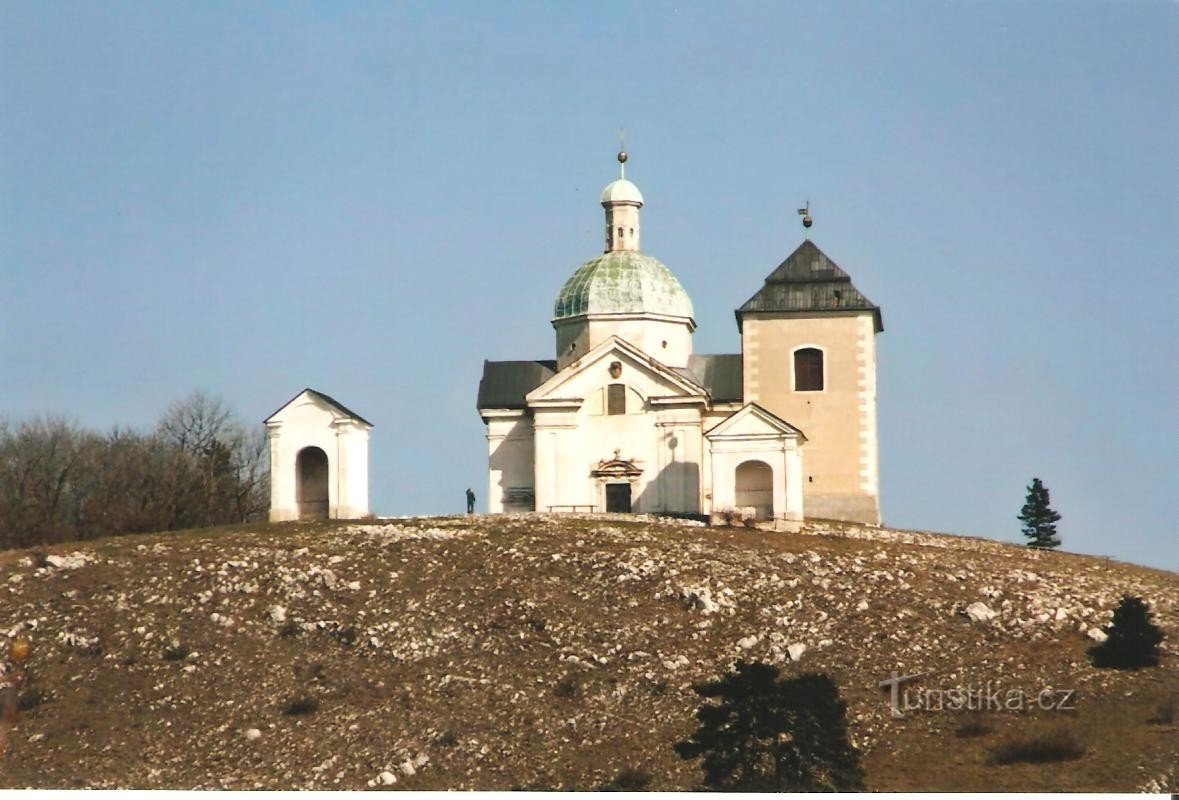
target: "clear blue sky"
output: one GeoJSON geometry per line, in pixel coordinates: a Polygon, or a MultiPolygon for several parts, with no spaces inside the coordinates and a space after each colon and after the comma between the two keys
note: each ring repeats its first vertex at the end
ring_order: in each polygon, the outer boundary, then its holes
{"type": "Polygon", "coordinates": [[[878,337],[882,499],[885,523],[1018,540],[1017,513],[1033,475],[1050,487],[1066,548],[1179,570],[1179,5],[1172,3],[810,3],[12,3],[0,5],[0,413],[18,419],[55,412],[96,428],[151,425],[169,404],[198,388],[221,396],[245,418],[259,421],[305,385],[330,393],[374,422],[370,480],[376,513],[460,512],[468,484],[485,500],[486,440],[473,404],[483,359],[552,358],[551,301],[572,270],[601,250],[600,188],[614,177],[617,128],[626,126],[630,176],[645,192],[643,248],[670,266],[694,300],[697,353],[739,351],[733,312],[802,238],[795,210],[809,197],[816,221],[813,238],[883,310],[886,331],[878,337]]]}

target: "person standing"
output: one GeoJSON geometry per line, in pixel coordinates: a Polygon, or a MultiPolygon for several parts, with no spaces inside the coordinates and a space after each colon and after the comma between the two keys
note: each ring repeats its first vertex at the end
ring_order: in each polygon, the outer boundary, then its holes
{"type": "Polygon", "coordinates": [[[466,492],[467,514],[473,514],[474,512],[476,498],[474,493],[471,488],[467,488],[466,492]]]}

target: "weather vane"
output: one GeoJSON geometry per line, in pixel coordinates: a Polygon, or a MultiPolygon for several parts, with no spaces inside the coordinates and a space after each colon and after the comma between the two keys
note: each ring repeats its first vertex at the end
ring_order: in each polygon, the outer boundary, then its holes
{"type": "Polygon", "coordinates": [[[809,199],[808,199],[804,208],[799,208],[797,211],[798,215],[803,216],[802,223],[806,231],[805,237],[809,239],[809,230],[813,224],[813,220],[810,215],[809,206],[809,199]]]}

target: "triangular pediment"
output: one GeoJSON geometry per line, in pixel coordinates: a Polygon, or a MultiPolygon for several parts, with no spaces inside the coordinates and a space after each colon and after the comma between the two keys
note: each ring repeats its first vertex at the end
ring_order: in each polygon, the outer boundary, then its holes
{"type": "Polygon", "coordinates": [[[756,404],[751,402],[704,434],[708,439],[730,438],[734,439],[747,438],[763,438],[767,436],[797,438],[800,442],[807,440],[801,430],[756,404]]]}
{"type": "Polygon", "coordinates": [[[309,406],[331,416],[333,420],[350,420],[371,428],[372,424],[330,396],[310,388],[305,388],[267,418],[264,423],[282,422],[285,418],[298,410],[306,410],[309,406]]]}
{"type": "Polygon", "coordinates": [[[529,405],[560,400],[574,401],[584,399],[588,387],[599,387],[604,380],[617,380],[630,384],[635,382],[633,376],[636,372],[652,390],[647,392],[650,396],[667,397],[702,398],[706,396],[706,389],[693,380],[660,362],[637,347],[616,336],[612,336],[527,394],[525,399],[529,405]],[[611,369],[615,362],[620,370],[618,377],[612,374],[611,369]]]}

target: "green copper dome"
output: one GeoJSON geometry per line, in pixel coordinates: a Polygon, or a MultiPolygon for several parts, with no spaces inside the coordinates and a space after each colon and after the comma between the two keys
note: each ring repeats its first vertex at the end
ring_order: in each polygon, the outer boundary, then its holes
{"type": "Polygon", "coordinates": [[[559,320],[587,314],[632,313],[649,313],[688,318],[693,317],[693,307],[687,294],[670,270],[659,261],[638,251],[611,251],[584,263],[567,281],[557,297],[554,309],[554,319],[559,320]]]}

